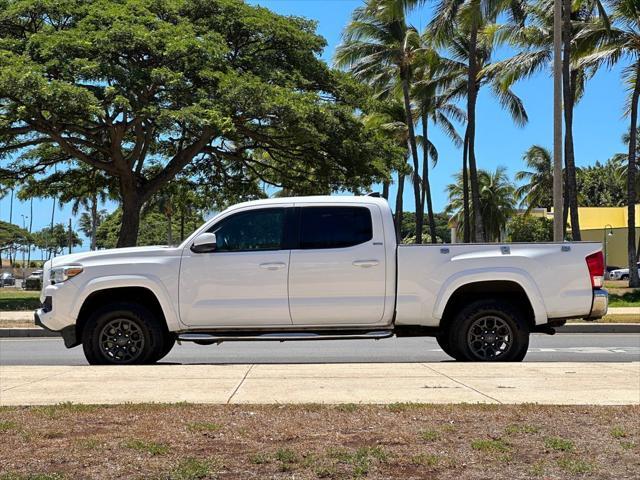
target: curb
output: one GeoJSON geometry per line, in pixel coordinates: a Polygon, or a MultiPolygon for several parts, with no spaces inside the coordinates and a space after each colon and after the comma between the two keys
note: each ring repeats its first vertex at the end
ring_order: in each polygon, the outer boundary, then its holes
{"type": "Polygon", "coordinates": [[[634,333],[640,333],[640,323],[568,323],[563,326],[556,328],[556,333],[560,334],[563,333],[634,333]]]}
{"type": "MultiPolygon", "coordinates": [[[[590,334],[601,333],[622,333],[626,334],[633,333],[640,333],[640,323],[605,323],[601,324],[595,323],[569,323],[555,329],[557,334],[567,334],[586,333],[590,334]]],[[[50,337],[59,337],[60,333],[48,331],[40,328],[0,328],[0,338],[27,338],[50,337]]]]}
{"type": "Polygon", "coordinates": [[[0,338],[22,338],[45,337],[60,337],[60,333],[48,331],[41,328],[0,328],[0,338]]]}

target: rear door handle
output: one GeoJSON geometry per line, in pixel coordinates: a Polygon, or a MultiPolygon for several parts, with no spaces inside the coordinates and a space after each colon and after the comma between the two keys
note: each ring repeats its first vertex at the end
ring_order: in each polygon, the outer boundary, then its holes
{"type": "Polygon", "coordinates": [[[268,262],[266,263],[261,263],[259,266],[264,269],[271,270],[279,270],[286,267],[286,263],[280,262],[268,262]]]}
{"type": "Polygon", "coordinates": [[[357,267],[368,268],[376,266],[379,264],[379,261],[374,259],[369,259],[371,260],[359,260],[353,261],[352,265],[357,267]]]}

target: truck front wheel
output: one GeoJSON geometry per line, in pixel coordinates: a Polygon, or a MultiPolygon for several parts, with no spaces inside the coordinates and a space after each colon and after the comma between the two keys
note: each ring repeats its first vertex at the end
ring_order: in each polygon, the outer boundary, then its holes
{"type": "Polygon", "coordinates": [[[153,314],[144,306],[133,303],[118,303],[105,306],[94,312],[88,320],[83,330],[82,337],[83,348],[87,361],[92,365],[129,365],[155,362],[165,350],[165,335],[153,314]]]}
{"type": "Polygon", "coordinates": [[[529,328],[522,312],[510,303],[505,301],[488,299],[473,302],[461,310],[450,325],[448,332],[450,355],[459,360],[474,361],[498,361],[513,362],[522,361],[527,353],[529,342],[529,328]]]}

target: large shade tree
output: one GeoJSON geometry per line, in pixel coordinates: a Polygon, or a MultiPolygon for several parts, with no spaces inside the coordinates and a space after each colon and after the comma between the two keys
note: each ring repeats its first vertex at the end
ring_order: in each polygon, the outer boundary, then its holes
{"type": "Polygon", "coordinates": [[[380,149],[357,117],[349,78],[331,70],[318,58],[326,42],[315,33],[315,23],[296,17],[284,17],[238,0],[67,0],[56,2],[33,0],[0,0],[0,159],[1,177],[47,176],[53,165],[63,162],[82,163],[105,173],[116,182],[123,215],[117,246],[135,245],[142,205],[187,166],[197,161],[206,169],[229,169],[247,172],[273,185],[316,185],[321,191],[361,187],[373,181],[380,149]]]}

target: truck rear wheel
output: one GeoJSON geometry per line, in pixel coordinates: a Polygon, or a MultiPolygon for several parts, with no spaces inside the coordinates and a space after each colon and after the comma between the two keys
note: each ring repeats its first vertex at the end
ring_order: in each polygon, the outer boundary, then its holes
{"type": "Polygon", "coordinates": [[[92,314],[83,330],[82,339],[83,348],[87,361],[92,365],[130,365],[152,363],[158,360],[166,348],[165,343],[165,334],[154,316],[148,309],[141,305],[133,303],[118,303],[105,306],[92,314]]]}
{"type": "Polygon", "coordinates": [[[459,360],[472,361],[496,361],[513,362],[522,361],[527,353],[529,341],[529,328],[522,312],[507,301],[488,299],[473,302],[458,313],[451,324],[448,332],[449,346],[451,351],[450,355],[459,360]]]}

